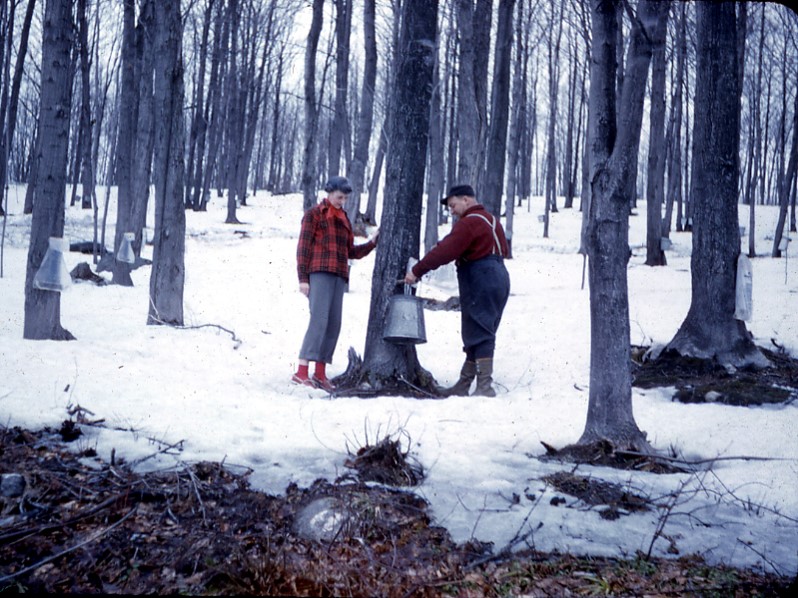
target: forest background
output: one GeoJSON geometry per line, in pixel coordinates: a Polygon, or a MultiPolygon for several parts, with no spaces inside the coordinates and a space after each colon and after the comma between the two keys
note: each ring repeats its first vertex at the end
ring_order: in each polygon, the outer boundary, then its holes
{"type": "Polygon", "coordinates": [[[212,192],[226,199],[225,224],[239,225],[238,211],[258,189],[278,195],[301,191],[304,209],[311,206],[328,174],[345,173],[355,186],[347,211],[358,229],[380,222],[382,241],[376,255],[366,344],[360,377],[377,394],[401,380],[423,388],[428,382],[414,349],[383,343],[382,330],[389,301],[408,259],[433,246],[444,220],[437,200],[451,183],[470,182],[488,209],[501,216],[512,239],[515,211],[542,195],[541,225],[547,238],[553,212],[581,209],[584,227],[579,250],[586,258],[591,296],[591,372],[588,420],[580,443],[607,439],[627,449],[650,450],[631,413],[629,320],[626,269],[629,258],[628,219],[639,199],[647,203],[646,265],[663,267],[672,231],[692,233],[692,307],[667,349],[732,368],[760,367],[767,362],[734,310],[741,252],[739,206],[747,211],[748,230],[756,228],[757,205],[778,206],[778,218],[765,248],[750,234],[743,255],[783,257],[787,230],[796,231],[797,90],[796,14],[778,4],[652,2],[405,1],[400,2],[208,0],[204,2],[5,0],[1,3],[0,182],[27,182],[24,211],[32,215],[25,293],[25,339],[69,339],[73,335],[60,324],[60,295],[32,285],[52,238],[63,236],[66,203],[93,211],[95,267],[110,270],[113,284],[132,286],[131,272],[139,266],[150,200],[155,202],[148,324],[182,326],[186,210],[206,211],[212,192]],[[131,240],[134,261],[118,259],[127,240],[131,240]],[[113,239],[106,239],[108,213],[115,214],[113,239]],[[117,188],[115,212],[108,210],[111,186],[117,188]]]}

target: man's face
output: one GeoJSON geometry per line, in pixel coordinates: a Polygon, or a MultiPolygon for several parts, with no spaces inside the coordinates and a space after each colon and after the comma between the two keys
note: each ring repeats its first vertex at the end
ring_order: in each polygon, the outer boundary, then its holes
{"type": "Polygon", "coordinates": [[[328,194],[327,199],[332,205],[338,209],[342,209],[349,195],[339,190],[337,190],[328,194]]]}
{"type": "Polygon", "coordinates": [[[453,196],[447,199],[447,204],[448,208],[451,213],[458,218],[461,218],[464,214],[468,207],[468,200],[466,196],[453,196]]]}

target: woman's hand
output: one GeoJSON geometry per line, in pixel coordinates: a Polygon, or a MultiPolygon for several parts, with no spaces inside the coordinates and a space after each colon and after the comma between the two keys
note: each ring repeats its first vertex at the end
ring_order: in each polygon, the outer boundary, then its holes
{"type": "Polygon", "coordinates": [[[309,290],[310,286],[309,283],[300,283],[299,288],[300,293],[301,293],[307,297],[308,295],[309,297],[309,290]]]}
{"type": "Polygon", "coordinates": [[[404,279],[405,283],[410,285],[415,284],[420,279],[414,275],[412,271],[408,271],[404,279]]]}

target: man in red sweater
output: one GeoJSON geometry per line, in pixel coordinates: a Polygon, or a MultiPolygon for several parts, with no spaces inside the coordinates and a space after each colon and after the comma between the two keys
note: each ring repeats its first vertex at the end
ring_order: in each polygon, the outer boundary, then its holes
{"type": "Polygon", "coordinates": [[[347,179],[341,176],[332,176],[324,187],[328,196],[318,204],[306,211],[302,219],[297,251],[297,268],[300,292],[309,298],[310,320],[299,354],[298,370],[292,377],[292,382],[324,389],[331,393],[334,389],[326,374],[326,364],[331,363],[340,332],[343,298],[349,276],[349,260],[364,258],[376,247],[379,230],[375,231],[367,243],[355,245],[352,226],[343,207],[352,188],[347,179]],[[313,376],[309,377],[309,361],[316,363],[313,376]]]}
{"type": "Polygon", "coordinates": [[[509,253],[505,234],[498,218],[488,212],[477,202],[473,188],[468,185],[456,185],[451,188],[447,196],[441,201],[456,218],[452,231],[427,253],[406,275],[405,282],[412,285],[426,273],[452,261],[456,263],[461,307],[461,333],[466,357],[457,384],[443,392],[448,396],[467,396],[474,378],[478,378],[475,395],[495,396],[492,380],[496,334],[510,291],[509,275],[504,264],[504,259],[509,253]]]}

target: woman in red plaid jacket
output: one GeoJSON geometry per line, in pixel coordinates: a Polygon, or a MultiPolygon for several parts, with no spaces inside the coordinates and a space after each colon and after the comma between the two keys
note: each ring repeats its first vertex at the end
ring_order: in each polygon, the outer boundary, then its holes
{"type": "Polygon", "coordinates": [[[333,386],[326,375],[326,364],[331,363],[340,332],[343,297],[349,277],[349,259],[362,259],[376,247],[379,230],[374,232],[367,243],[355,245],[351,223],[343,207],[352,188],[347,179],[341,176],[332,176],[325,186],[326,198],[305,213],[302,220],[297,252],[297,264],[300,292],[309,298],[310,320],[299,354],[298,370],[292,377],[292,382],[333,391],[333,386]],[[315,362],[314,375],[309,377],[309,361],[315,362]]]}

